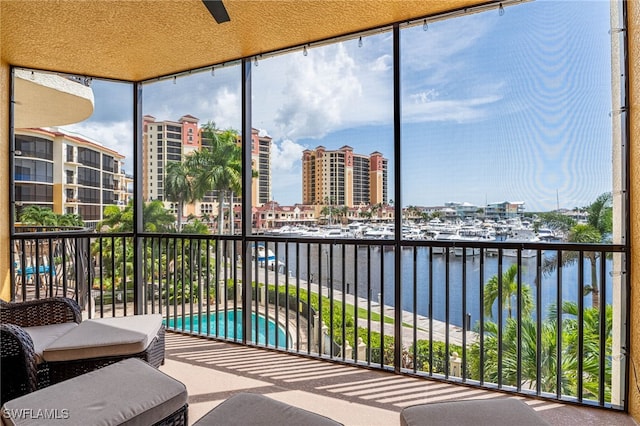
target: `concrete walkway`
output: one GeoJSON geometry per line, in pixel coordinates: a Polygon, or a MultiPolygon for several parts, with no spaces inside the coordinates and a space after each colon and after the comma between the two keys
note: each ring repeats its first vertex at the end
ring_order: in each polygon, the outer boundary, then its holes
{"type": "MultiPolygon", "coordinates": [[[[417,327],[416,334],[417,339],[429,340],[430,336],[429,332],[431,324],[433,324],[432,335],[432,340],[445,342],[448,334],[450,344],[463,346],[463,333],[462,328],[454,325],[447,326],[445,322],[418,315],[414,316],[412,312],[402,311],[402,322],[412,326],[403,326],[402,342],[404,346],[409,346],[413,343],[414,335],[413,326],[417,327]]],[[[265,282],[265,274],[270,285],[278,285],[284,287],[286,280],[286,274],[267,269],[260,267],[257,282],[265,282]]],[[[345,304],[356,306],[356,298],[358,308],[367,308],[369,301],[364,298],[347,293],[344,297],[345,304]]],[[[300,278],[300,288],[305,290],[310,288],[311,292],[318,294],[319,289],[318,284],[310,283],[300,278]]],[[[387,317],[394,318],[396,309],[392,306],[384,305],[382,314],[387,317]]],[[[343,300],[343,294],[340,290],[333,289],[333,300],[341,305],[343,300]]],[[[395,329],[393,324],[384,323],[384,335],[394,335],[395,329]]],[[[467,331],[466,341],[467,345],[477,339],[477,332],[467,331]]],[[[371,300],[371,311],[380,314],[380,304],[371,300]]],[[[371,331],[380,332],[380,320],[371,322],[371,331]]],[[[367,318],[358,318],[358,326],[368,328],[369,324],[367,318]]],[[[322,293],[325,297],[330,297],[331,290],[323,285],[322,293]]],[[[297,278],[289,275],[289,286],[295,285],[297,278]]]]}

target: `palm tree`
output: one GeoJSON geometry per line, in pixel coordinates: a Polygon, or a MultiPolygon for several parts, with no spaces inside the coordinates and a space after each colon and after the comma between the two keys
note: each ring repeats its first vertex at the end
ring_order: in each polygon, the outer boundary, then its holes
{"type": "Polygon", "coordinates": [[[177,204],[177,229],[179,233],[182,228],[183,206],[185,202],[191,203],[195,201],[193,187],[192,183],[193,179],[185,163],[172,161],[167,163],[166,170],[166,174],[164,184],[164,194],[166,199],[177,204]]]}
{"type": "Polygon", "coordinates": [[[186,233],[194,234],[198,234],[209,235],[209,229],[207,225],[203,222],[197,219],[192,222],[185,224],[181,232],[186,233]]]}
{"type": "Polygon", "coordinates": [[[51,209],[34,205],[30,205],[23,209],[20,215],[20,221],[24,224],[39,226],[54,226],[58,224],[58,216],[51,209]]]}
{"type": "Polygon", "coordinates": [[[558,233],[563,235],[567,235],[570,231],[576,224],[576,221],[571,217],[567,215],[557,212],[543,212],[538,214],[539,221],[535,223],[534,227],[538,228],[542,225],[554,230],[558,233]]]}
{"type": "Polygon", "coordinates": [[[378,203],[371,205],[371,207],[370,207],[372,215],[376,215],[378,219],[379,217],[380,219],[382,211],[383,207],[383,204],[382,203],[378,203]]]}
{"type": "Polygon", "coordinates": [[[331,223],[332,211],[332,210],[331,206],[327,205],[326,205],[321,209],[320,214],[326,218],[326,217],[330,218],[328,220],[328,223],[331,223]]]}
{"type": "Polygon", "coordinates": [[[213,123],[207,123],[203,128],[203,140],[208,142],[201,149],[190,154],[186,159],[186,165],[193,175],[193,193],[194,199],[201,199],[209,192],[213,190],[218,191],[218,218],[219,234],[223,233],[224,209],[224,202],[227,192],[241,192],[241,174],[242,170],[241,157],[241,150],[237,143],[238,133],[232,130],[219,131],[213,123]]]}
{"type": "Polygon", "coordinates": [[[586,208],[588,216],[587,220],[588,224],[599,231],[603,238],[606,238],[612,231],[612,195],[610,191],[602,194],[590,205],[586,208]]]}
{"type": "Polygon", "coordinates": [[[369,211],[361,211],[359,214],[359,215],[361,218],[370,219],[372,217],[372,213],[369,211]]]}
{"type": "Polygon", "coordinates": [[[347,221],[347,217],[349,210],[348,206],[343,206],[336,209],[336,214],[338,218],[340,218],[341,223],[345,224],[347,221]]]}
{"type": "Polygon", "coordinates": [[[175,232],[174,225],[176,219],[174,215],[165,208],[163,203],[159,200],[155,200],[144,204],[143,209],[143,218],[144,230],[148,232],[175,232]]]}
{"type": "MultiPolygon", "coordinates": [[[[518,268],[518,264],[513,264],[502,274],[502,302],[500,306],[507,309],[509,319],[513,318],[513,308],[512,304],[518,297],[518,288],[517,284],[518,268]]],[[[494,275],[487,283],[484,290],[484,297],[483,304],[485,313],[488,313],[489,317],[493,318],[493,307],[498,298],[499,292],[499,280],[498,275],[494,275]]],[[[533,304],[530,285],[525,284],[521,284],[521,291],[522,317],[528,316],[532,312],[533,304]]]]}
{"type": "MultiPolygon", "coordinates": [[[[166,209],[160,200],[155,200],[144,204],[143,209],[143,218],[144,230],[150,232],[171,232],[176,218],[166,209]]],[[[116,206],[109,206],[104,209],[104,219],[96,225],[99,232],[106,226],[112,232],[133,232],[133,201],[130,201],[126,207],[122,210],[116,206]]]]}
{"type": "MultiPolygon", "coordinates": [[[[578,352],[579,326],[578,319],[579,309],[577,303],[565,301],[562,306],[563,318],[562,324],[563,332],[562,336],[563,346],[563,371],[572,382],[573,390],[578,376],[578,359],[582,358],[583,362],[582,371],[583,384],[585,397],[597,399],[599,394],[600,376],[600,311],[598,307],[584,308],[582,318],[582,339],[583,343],[582,352],[578,352]]],[[[605,307],[604,340],[604,371],[605,400],[610,400],[612,339],[613,316],[613,307],[609,304],[605,307]]],[[[554,304],[550,310],[549,321],[557,322],[557,310],[554,304]]]]}
{"type": "MultiPolygon", "coordinates": [[[[590,224],[578,224],[572,228],[569,234],[568,240],[572,242],[581,243],[597,243],[602,241],[602,236],[600,232],[590,224]]],[[[599,256],[598,252],[585,252],[584,255],[589,259],[591,266],[591,284],[585,284],[585,292],[591,292],[592,298],[592,306],[599,307],[599,291],[597,270],[596,263],[599,256]]],[[[566,263],[569,263],[576,260],[576,257],[573,252],[571,257],[567,256],[566,263]]]]}
{"type": "MultiPolygon", "coordinates": [[[[612,231],[612,196],[610,192],[602,194],[591,204],[585,208],[588,216],[586,224],[576,224],[569,232],[568,241],[571,242],[586,244],[593,243],[602,243],[608,239],[612,231]]],[[[592,297],[592,306],[599,309],[600,303],[600,292],[598,282],[597,262],[600,256],[600,252],[593,252],[585,251],[584,256],[589,259],[591,267],[590,276],[591,282],[584,285],[585,293],[590,292],[592,297]]],[[[562,264],[565,265],[578,261],[577,252],[571,252],[563,251],[562,264]]],[[[556,258],[550,258],[545,260],[543,267],[546,273],[557,267],[558,262],[556,258]]]]}
{"type": "MultiPolygon", "coordinates": [[[[530,317],[523,317],[520,323],[521,346],[520,366],[522,385],[532,389],[539,380],[542,392],[554,392],[556,385],[557,359],[556,345],[557,328],[553,322],[549,321],[542,322],[541,341],[537,342],[537,328],[536,321],[530,317]],[[540,345],[541,359],[537,359],[537,349],[540,345]],[[537,367],[539,363],[541,370],[541,376],[537,377],[537,367]]],[[[485,322],[483,333],[484,347],[483,364],[480,366],[480,347],[479,342],[473,342],[470,351],[471,378],[479,380],[481,368],[486,382],[498,383],[498,351],[502,356],[502,385],[517,386],[518,368],[518,322],[512,318],[508,318],[502,333],[502,344],[498,345],[498,327],[496,323],[489,321],[485,322]]]]}
{"type": "Polygon", "coordinates": [[[23,209],[20,215],[20,221],[24,224],[39,226],[70,226],[81,227],[85,225],[81,217],[76,214],[70,214],[70,213],[61,215],[54,212],[51,209],[35,205],[31,205],[23,209]]]}
{"type": "Polygon", "coordinates": [[[96,227],[97,231],[102,231],[106,227],[112,232],[129,231],[130,233],[133,229],[133,208],[132,210],[133,201],[130,201],[123,211],[115,205],[105,207],[103,214],[103,220],[98,223],[96,227]]]}
{"type": "MultiPolygon", "coordinates": [[[[127,285],[123,280],[123,276],[133,277],[134,261],[133,238],[125,236],[113,238],[105,237],[96,239],[92,244],[91,252],[94,257],[101,260],[101,266],[105,279],[105,289],[115,288],[117,290],[125,290],[127,285]],[[121,265],[113,270],[112,265],[121,265]]],[[[165,209],[163,202],[156,200],[143,205],[143,218],[144,230],[148,232],[169,232],[174,231],[175,216],[165,209]]],[[[133,201],[130,201],[123,210],[114,205],[106,207],[104,213],[104,219],[96,225],[99,232],[107,228],[107,232],[120,233],[133,232],[134,225],[133,218],[133,201]]],[[[162,255],[158,255],[158,259],[162,259],[162,255]]],[[[151,257],[150,251],[147,258],[151,257]]],[[[151,250],[151,246],[146,249],[151,250]]]]}
{"type": "MultiPolygon", "coordinates": [[[[558,339],[557,309],[553,304],[546,319],[541,322],[540,337],[538,342],[536,320],[529,316],[521,318],[520,327],[515,319],[508,318],[503,331],[501,345],[498,345],[498,327],[494,322],[488,321],[484,323],[483,337],[484,343],[484,354],[483,365],[479,364],[480,359],[479,342],[473,342],[470,351],[471,377],[478,380],[481,368],[483,369],[485,381],[498,383],[498,350],[502,355],[502,384],[516,386],[518,369],[518,329],[520,333],[520,361],[521,385],[533,389],[539,381],[542,392],[556,392],[556,378],[558,371],[557,345],[558,339]],[[540,376],[536,375],[540,365],[540,376]],[[540,359],[537,353],[540,348],[540,359]]],[[[605,385],[605,400],[610,400],[611,391],[612,307],[606,306],[604,334],[605,338],[604,383],[600,382],[600,314],[597,308],[584,308],[582,318],[582,352],[578,353],[579,343],[578,305],[574,302],[564,302],[562,306],[563,318],[561,326],[562,333],[561,364],[562,377],[560,390],[562,394],[576,396],[578,373],[578,359],[582,357],[582,372],[583,392],[582,397],[598,400],[600,386],[605,385]]]]}
{"type": "Polygon", "coordinates": [[[70,226],[79,227],[83,227],[84,223],[81,217],[77,214],[67,213],[69,214],[60,215],[57,221],[59,226],[65,226],[72,227],[70,226]]]}
{"type": "Polygon", "coordinates": [[[431,213],[430,217],[433,219],[442,219],[444,215],[443,212],[439,211],[434,211],[436,212],[431,213]]]}

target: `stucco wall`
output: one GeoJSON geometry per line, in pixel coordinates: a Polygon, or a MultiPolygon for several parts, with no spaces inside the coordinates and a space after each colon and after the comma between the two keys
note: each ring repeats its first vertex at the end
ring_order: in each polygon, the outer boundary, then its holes
{"type": "Polygon", "coordinates": [[[9,238],[10,234],[9,221],[9,206],[7,193],[9,193],[9,173],[7,169],[9,152],[8,148],[9,128],[9,95],[10,69],[8,64],[4,62],[0,62],[0,106],[0,145],[0,194],[2,194],[0,200],[0,298],[8,300],[10,296],[10,261],[9,238]]]}
{"type": "Polygon", "coordinates": [[[630,381],[628,398],[630,414],[640,423],[640,384],[635,378],[634,369],[640,369],[640,290],[638,286],[640,282],[640,170],[638,166],[640,162],[640,2],[636,1],[627,1],[628,11],[628,27],[629,55],[628,60],[630,65],[629,80],[630,98],[628,103],[631,124],[630,135],[630,188],[631,254],[630,276],[631,288],[631,315],[630,368],[630,381]]]}

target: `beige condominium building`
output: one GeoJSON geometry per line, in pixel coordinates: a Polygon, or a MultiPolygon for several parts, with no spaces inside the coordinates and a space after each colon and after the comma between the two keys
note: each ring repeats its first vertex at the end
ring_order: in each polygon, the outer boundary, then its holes
{"type": "Polygon", "coordinates": [[[252,169],[257,172],[257,177],[254,178],[252,184],[252,206],[260,207],[272,200],[271,169],[271,154],[272,138],[266,135],[262,134],[256,129],[252,129],[252,133],[251,137],[252,143],[251,147],[252,151],[252,169]]]}
{"type": "Polygon", "coordinates": [[[362,205],[387,204],[388,200],[387,195],[387,160],[381,153],[376,151],[369,155],[355,154],[352,147],[346,145],[337,150],[328,150],[323,146],[318,146],[315,150],[303,150],[302,171],[303,204],[313,205],[328,204],[352,207],[362,205]]]}
{"type": "MultiPolygon", "coordinates": [[[[201,148],[203,144],[201,128],[199,124],[199,119],[190,115],[185,115],[176,121],[165,120],[160,122],[150,115],[144,115],[143,121],[143,197],[145,201],[162,200],[167,208],[177,214],[177,204],[166,201],[164,191],[164,182],[167,163],[173,161],[182,161],[189,154],[201,148]]],[[[271,138],[260,134],[257,129],[252,129],[252,167],[257,173],[257,177],[253,179],[252,192],[252,205],[260,206],[268,202],[271,198],[271,138]]],[[[201,200],[185,206],[184,215],[208,215],[217,213],[217,197],[214,190],[201,200]]],[[[240,135],[237,143],[241,143],[240,135]]]]}
{"type": "Polygon", "coordinates": [[[59,214],[78,214],[88,227],[94,227],[103,217],[104,208],[109,205],[125,206],[131,197],[128,188],[133,180],[131,176],[126,176],[123,167],[125,156],[98,143],[72,133],[55,128],[35,128],[31,129],[16,129],[15,134],[16,157],[14,161],[14,169],[16,212],[16,221],[19,221],[20,213],[26,206],[33,205],[48,208],[59,214]]]}
{"type": "Polygon", "coordinates": [[[164,184],[166,165],[171,161],[181,161],[188,154],[200,148],[201,144],[198,129],[199,118],[188,115],[183,116],[177,121],[156,121],[156,117],[146,114],[143,118],[143,185],[143,200],[148,201],[156,200],[165,201],[166,208],[172,208],[175,214],[175,207],[164,200],[164,184]]]}

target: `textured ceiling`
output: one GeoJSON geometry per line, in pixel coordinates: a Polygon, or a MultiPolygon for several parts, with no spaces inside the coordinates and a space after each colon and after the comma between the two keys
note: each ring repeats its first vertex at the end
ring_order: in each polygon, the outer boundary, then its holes
{"type": "Polygon", "coordinates": [[[470,0],[223,0],[232,21],[218,25],[200,0],[140,0],[130,1],[110,0],[0,0],[0,46],[2,61],[17,66],[132,81],[138,81],[287,48],[434,14],[488,2],[470,0]]]}

